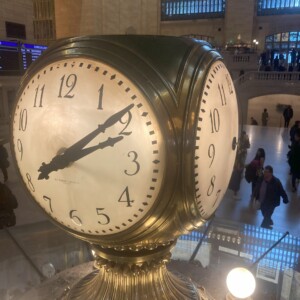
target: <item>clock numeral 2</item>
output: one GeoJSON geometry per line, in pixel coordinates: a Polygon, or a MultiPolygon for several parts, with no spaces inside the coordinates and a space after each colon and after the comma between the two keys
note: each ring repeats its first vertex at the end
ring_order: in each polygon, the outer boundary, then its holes
{"type": "Polygon", "coordinates": [[[75,94],[71,94],[71,93],[75,86],[77,81],[77,77],[76,74],[70,74],[65,81],[65,76],[67,75],[63,75],[60,80],[61,80],[61,82],[58,97],[61,98],[73,98],[75,94]],[[62,95],[63,90],[64,90],[67,89],[67,91],[62,95]]]}

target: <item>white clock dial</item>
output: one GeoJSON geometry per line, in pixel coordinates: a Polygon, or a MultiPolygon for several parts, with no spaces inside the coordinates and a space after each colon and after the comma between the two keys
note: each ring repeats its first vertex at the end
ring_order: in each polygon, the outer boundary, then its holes
{"type": "Polygon", "coordinates": [[[197,207],[200,213],[204,218],[208,218],[214,213],[225,193],[231,176],[232,168],[234,164],[236,151],[232,146],[238,134],[238,110],[234,86],[230,75],[223,62],[219,61],[213,63],[208,72],[203,86],[203,90],[199,100],[200,107],[197,118],[195,156],[194,160],[195,166],[195,197],[197,207]]]}
{"type": "Polygon", "coordinates": [[[145,217],[155,202],[161,189],[165,170],[165,145],[155,112],[143,93],[125,75],[108,65],[95,60],[84,58],[69,58],[48,64],[36,73],[20,91],[13,117],[13,148],[20,174],[27,188],[37,203],[55,220],[64,226],[81,233],[97,235],[108,235],[124,231],[145,217]]]}

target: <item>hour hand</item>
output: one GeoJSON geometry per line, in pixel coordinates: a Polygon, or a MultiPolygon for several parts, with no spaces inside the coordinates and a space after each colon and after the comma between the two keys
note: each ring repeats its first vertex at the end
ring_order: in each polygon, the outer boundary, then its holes
{"type": "Polygon", "coordinates": [[[38,170],[40,173],[38,177],[39,180],[44,179],[49,179],[49,175],[51,172],[66,168],[71,164],[69,163],[76,161],[93,152],[99,149],[102,149],[109,146],[113,147],[115,144],[123,139],[123,136],[119,136],[114,138],[109,137],[106,141],[99,143],[98,145],[83,149],[76,151],[69,152],[65,152],[59,155],[56,155],[47,165],[44,161],[38,170]]]}

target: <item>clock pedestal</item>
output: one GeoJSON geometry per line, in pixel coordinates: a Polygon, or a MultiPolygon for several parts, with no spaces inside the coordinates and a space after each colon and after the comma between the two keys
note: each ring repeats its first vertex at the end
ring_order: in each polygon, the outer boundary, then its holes
{"type": "Polygon", "coordinates": [[[188,278],[180,274],[175,274],[167,269],[166,264],[170,259],[171,255],[170,251],[174,244],[164,246],[160,246],[151,250],[128,251],[130,250],[118,251],[111,249],[103,249],[98,246],[94,246],[95,256],[95,267],[99,269],[87,275],[71,288],[65,299],[70,300],[93,300],[98,299],[121,300],[138,300],[147,299],[156,300],[167,299],[188,299],[201,300],[212,299],[207,296],[204,289],[198,287],[188,278]]]}

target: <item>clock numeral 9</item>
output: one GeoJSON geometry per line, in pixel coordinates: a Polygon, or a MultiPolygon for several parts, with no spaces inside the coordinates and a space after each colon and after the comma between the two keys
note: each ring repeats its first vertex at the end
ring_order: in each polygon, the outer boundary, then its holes
{"type": "Polygon", "coordinates": [[[75,214],[77,211],[78,210],[72,210],[69,212],[69,216],[72,220],[75,225],[80,226],[82,225],[82,222],[80,218],[75,214]]]}
{"type": "Polygon", "coordinates": [[[133,157],[133,158],[131,162],[133,162],[134,163],[136,168],[134,172],[131,173],[126,170],[124,172],[126,175],[131,176],[135,175],[139,172],[140,168],[140,165],[137,160],[138,154],[134,151],[130,151],[128,154],[128,156],[130,159],[132,155],[133,157]]]}
{"type": "Polygon", "coordinates": [[[211,127],[211,131],[212,129],[211,133],[214,133],[219,131],[220,127],[220,119],[218,110],[216,108],[212,111],[214,112],[210,111],[211,127]]]}
{"type": "Polygon", "coordinates": [[[27,111],[26,109],[22,109],[20,110],[19,121],[19,131],[25,131],[27,127],[27,111]]]}
{"type": "Polygon", "coordinates": [[[75,86],[77,81],[77,77],[76,74],[70,74],[65,81],[65,76],[67,75],[63,75],[60,80],[61,80],[60,89],[59,88],[59,93],[58,97],[61,98],[73,98],[74,96],[74,94],[71,94],[71,93],[75,86]],[[62,95],[63,89],[65,89],[66,87],[67,91],[62,95]]]}
{"type": "Polygon", "coordinates": [[[210,144],[208,150],[208,157],[212,159],[211,160],[209,167],[210,168],[214,160],[215,156],[215,148],[214,144],[210,144]]]}
{"type": "Polygon", "coordinates": [[[101,225],[106,225],[110,223],[110,219],[108,215],[107,215],[102,212],[105,209],[103,208],[96,208],[97,215],[100,216],[101,216],[101,220],[100,220],[97,222],[101,225]]]}
{"type": "Polygon", "coordinates": [[[23,148],[22,143],[20,139],[18,139],[17,142],[17,148],[20,153],[21,157],[20,155],[20,160],[22,160],[23,154],[23,148]]]}

